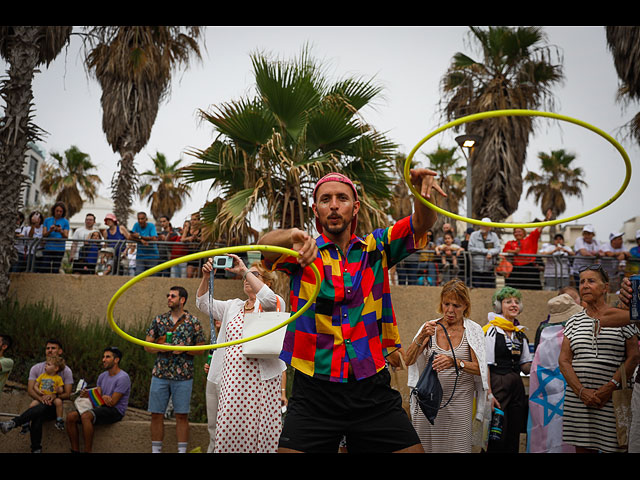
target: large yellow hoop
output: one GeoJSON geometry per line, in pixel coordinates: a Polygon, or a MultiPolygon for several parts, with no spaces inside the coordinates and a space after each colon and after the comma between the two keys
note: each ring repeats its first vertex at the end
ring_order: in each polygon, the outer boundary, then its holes
{"type": "Polygon", "coordinates": [[[607,133],[588,123],[566,116],[554,113],[521,109],[508,109],[489,111],[465,116],[450,122],[433,131],[418,143],[409,154],[404,165],[404,179],[412,193],[423,203],[430,208],[451,218],[476,225],[500,228],[527,228],[548,226],[572,221],[592,214],[606,207],[612,203],[622,194],[629,184],[631,176],[631,163],[628,155],[621,145],[607,133]],[[588,129],[600,135],[612,144],[622,156],[626,167],[626,174],[622,185],[615,195],[602,204],[592,209],[577,215],[561,219],[529,223],[513,223],[485,222],[449,212],[431,203],[421,196],[412,184],[410,178],[410,168],[413,157],[418,149],[427,141],[436,135],[450,128],[466,123],[478,120],[505,116],[536,116],[547,117],[572,123],[588,129]]]}
{"type": "Polygon", "coordinates": [[[108,304],[107,313],[108,322],[112,329],[120,336],[128,341],[140,345],[168,351],[197,351],[221,348],[250,341],[266,335],[286,326],[297,318],[311,306],[319,293],[321,281],[320,274],[313,262],[310,266],[316,278],[316,287],[309,301],[299,310],[288,319],[280,324],[265,331],[249,337],[227,342],[216,344],[193,346],[165,345],[145,341],[132,336],[123,331],[115,322],[113,312],[116,302],[125,291],[146,277],[157,272],[178,264],[207,257],[249,251],[257,251],[287,254],[298,257],[298,253],[292,250],[281,247],[264,245],[253,245],[249,246],[243,246],[227,247],[195,253],[171,260],[155,266],[136,276],[124,284],[113,296],[108,304]]]}

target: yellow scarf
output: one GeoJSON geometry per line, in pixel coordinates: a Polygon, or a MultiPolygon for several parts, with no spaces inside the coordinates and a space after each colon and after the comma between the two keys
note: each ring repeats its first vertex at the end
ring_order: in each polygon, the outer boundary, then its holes
{"type": "Polygon", "coordinates": [[[500,328],[505,331],[520,331],[524,330],[524,326],[518,326],[514,325],[511,321],[507,320],[502,317],[495,315],[495,317],[482,327],[485,334],[492,325],[496,327],[500,328]]]}

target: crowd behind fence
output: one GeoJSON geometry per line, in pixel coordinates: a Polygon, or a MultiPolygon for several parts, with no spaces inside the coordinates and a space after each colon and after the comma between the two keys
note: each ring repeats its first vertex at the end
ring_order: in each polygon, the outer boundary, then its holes
{"type": "MultiPolygon", "coordinates": [[[[107,239],[94,240],[90,239],[83,240],[46,238],[17,238],[15,242],[18,258],[12,265],[11,272],[42,273],[67,273],[91,275],[113,275],[134,276],[148,269],[172,259],[181,257],[189,254],[221,247],[223,245],[206,243],[155,241],[143,246],[129,240],[107,239]]],[[[200,276],[203,259],[196,259],[154,273],[155,276],[183,278],[200,276]]],[[[219,276],[224,276],[224,272],[217,272],[219,276]]]]}
{"type": "MultiPolygon", "coordinates": [[[[440,285],[453,278],[460,278],[470,287],[495,288],[497,278],[503,277],[505,284],[521,289],[556,290],[569,285],[577,286],[577,265],[583,266],[596,263],[601,263],[609,275],[612,291],[616,290],[622,277],[640,269],[640,259],[631,259],[625,263],[610,257],[584,257],[580,255],[567,256],[534,254],[520,255],[520,261],[512,254],[501,254],[487,260],[484,255],[463,251],[460,255],[444,259],[433,250],[421,250],[414,253],[395,266],[391,274],[392,284],[435,286],[440,285]],[[513,270],[504,269],[505,261],[509,262],[513,270]],[[515,265],[524,259],[530,262],[525,265],[515,265]]],[[[191,253],[222,247],[220,244],[156,241],[145,246],[126,240],[89,239],[85,240],[41,238],[17,238],[15,244],[19,259],[12,266],[12,272],[47,273],[63,273],[134,276],[151,267],[191,253]]],[[[203,259],[198,259],[176,265],[155,273],[156,277],[191,278],[200,276],[203,259]]],[[[247,253],[239,255],[248,263],[247,253]]],[[[225,273],[219,270],[216,275],[224,277],[225,273]]]]}

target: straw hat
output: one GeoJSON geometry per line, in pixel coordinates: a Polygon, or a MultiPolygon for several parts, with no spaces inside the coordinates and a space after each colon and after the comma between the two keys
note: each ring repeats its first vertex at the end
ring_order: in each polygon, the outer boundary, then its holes
{"type": "Polygon", "coordinates": [[[552,298],[548,301],[549,319],[549,323],[560,323],[567,320],[572,316],[583,311],[583,307],[577,304],[571,296],[567,294],[562,294],[552,298]]]}

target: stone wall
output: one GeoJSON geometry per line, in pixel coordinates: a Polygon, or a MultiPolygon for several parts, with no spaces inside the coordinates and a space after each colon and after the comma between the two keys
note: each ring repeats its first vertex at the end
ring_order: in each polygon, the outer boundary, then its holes
{"type": "MultiPolygon", "coordinates": [[[[100,277],[94,276],[51,274],[12,274],[9,294],[22,303],[39,301],[54,302],[61,314],[75,316],[87,322],[107,321],[106,314],[108,304],[113,296],[131,277],[115,276],[100,277]]],[[[154,277],[148,277],[134,285],[120,296],[114,308],[114,319],[119,326],[129,325],[133,322],[149,322],[152,317],[166,310],[166,293],[171,286],[180,285],[186,288],[189,293],[186,309],[198,316],[204,325],[208,325],[208,317],[195,307],[195,298],[200,279],[181,279],[154,277]]],[[[439,301],[440,288],[424,286],[391,286],[393,303],[403,344],[408,345],[423,322],[437,317],[436,307],[439,301]]],[[[523,291],[523,312],[519,319],[528,329],[528,335],[532,342],[537,326],[547,317],[547,302],[555,293],[546,291],[523,291]]],[[[491,300],[494,290],[488,289],[471,289],[472,310],[471,318],[481,325],[486,324],[487,314],[492,309],[491,300]]],[[[240,280],[216,279],[214,288],[215,298],[224,299],[244,296],[240,280]]],[[[408,391],[406,387],[406,372],[399,371],[393,377],[404,397],[408,403],[408,391]]]]}

